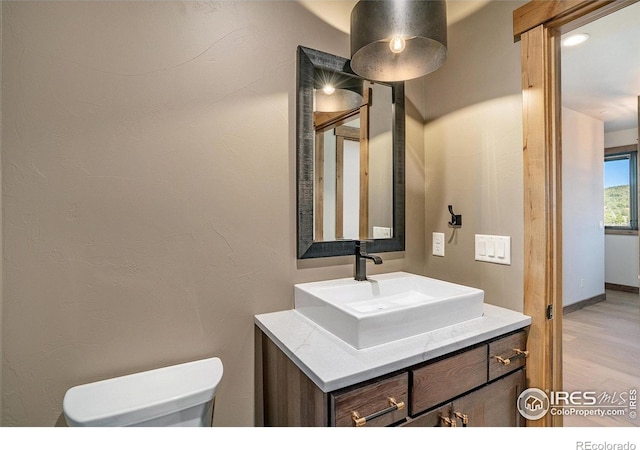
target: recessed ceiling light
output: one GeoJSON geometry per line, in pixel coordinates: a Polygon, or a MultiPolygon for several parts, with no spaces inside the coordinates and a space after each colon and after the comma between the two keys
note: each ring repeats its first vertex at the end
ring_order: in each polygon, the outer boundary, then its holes
{"type": "Polygon", "coordinates": [[[569,47],[578,45],[584,42],[589,39],[590,35],[585,33],[581,33],[577,34],[574,34],[566,37],[562,39],[562,45],[565,47],[569,47]]]}

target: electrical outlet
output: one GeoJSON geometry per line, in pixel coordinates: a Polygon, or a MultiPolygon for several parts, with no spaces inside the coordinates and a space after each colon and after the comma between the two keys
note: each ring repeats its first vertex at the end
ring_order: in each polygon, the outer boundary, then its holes
{"type": "Polygon", "coordinates": [[[432,252],[434,256],[440,256],[445,257],[445,233],[434,232],[433,235],[433,252],[432,252]]]}

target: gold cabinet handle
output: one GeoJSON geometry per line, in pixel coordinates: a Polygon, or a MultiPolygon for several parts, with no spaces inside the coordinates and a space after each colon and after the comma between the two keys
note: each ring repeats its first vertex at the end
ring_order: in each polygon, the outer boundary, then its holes
{"type": "Polygon", "coordinates": [[[439,416],[441,424],[450,427],[457,427],[457,420],[460,419],[463,427],[467,427],[468,423],[469,423],[469,419],[468,415],[457,411],[451,411],[451,417],[447,417],[441,414],[439,416]]]}
{"type": "Polygon", "coordinates": [[[461,413],[456,411],[454,414],[456,418],[461,420],[462,422],[463,427],[465,427],[467,426],[469,422],[469,418],[467,414],[461,413]]]}
{"type": "Polygon", "coordinates": [[[504,365],[510,365],[510,363],[514,360],[522,358],[527,358],[529,355],[529,351],[525,351],[518,349],[513,349],[514,353],[516,354],[507,358],[503,358],[499,356],[494,356],[498,361],[504,365]]]}
{"type": "Polygon", "coordinates": [[[448,427],[457,427],[457,422],[455,418],[453,418],[447,417],[441,414],[439,416],[441,424],[442,425],[444,425],[448,427]]]}
{"type": "Polygon", "coordinates": [[[406,404],[402,401],[398,402],[394,397],[388,397],[389,407],[382,410],[374,413],[367,416],[362,417],[356,410],[351,413],[352,420],[355,427],[361,427],[366,425],[367,421],[369,421],[388,413],[404,409],[406,404]]]}

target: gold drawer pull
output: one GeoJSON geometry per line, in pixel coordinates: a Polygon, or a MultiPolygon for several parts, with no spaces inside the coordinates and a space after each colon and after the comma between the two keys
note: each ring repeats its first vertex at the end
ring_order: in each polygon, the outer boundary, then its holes
{"type": "Polygon", "coordinates": [[[467,426],[469,422],[469,418],[467,414],[462,413],[455,411],[457,412],[454,412],[455,417],[461,420],[462,422],[463,427],[467,427],[467,426]]]}
{"type": "Polygon", "coordinates": [[[405,408],[405,403],[402,401],[398,402],[392,397],[388,397],[389,407],[377,412],[367,416],[361,417],[357,411],[353,411],[351,414],[352,419],[354,423],[354,426],[359,427],[366,425],[367,421],[372,420],[383,415],[397,410],[401,410],[405,408]]]}
{"type": "Polygon", "coordinates": [[[454,418],[450,418],[440,414],[439,416],[441,424],[441,425],[451,427],[457,427],[457,420],[454,418]]]}
{"type": "Polygon", "coordinates": [[[498,361],[504,365],[510,365],[510,363],[514,360],[522,358],[527,358],[529,355],[529,351],[525,351],[518,349],[513,349],[514,353],[516,354],[508,358],[503,358],[499,356],[494,356],[498,361]]]}

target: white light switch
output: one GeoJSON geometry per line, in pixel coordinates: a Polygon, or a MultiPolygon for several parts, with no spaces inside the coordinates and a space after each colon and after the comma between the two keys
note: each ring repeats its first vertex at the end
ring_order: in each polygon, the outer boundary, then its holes
{"type": "Polygon", "coordinates": [[[433,250],[432,252],[434,256],[440,256],[444,257],[445,255],[444,251],[445,243],[445,233],[433,232],[433,250]]]}
{"type": "Polygon", "coordinates": [[[493,258],[495,255],[495,245],[496,243],[492,240],[487,240],[486,245],[487,251],[487,255],[489,258],[493,258]]]}
{"type": "Polygon", "coordinates": [[[475,260],[506,265],[511,265],[510,237],[506,236],[480,235],[475,235],[475,260]]]}
{"type": "Polygon", "coordinates": [[[476,244],[478,248],[476,249],[477,253],[481,256],[486,256],[487,253],[486,248],[486,241],[482,240],[476,244]]]}

